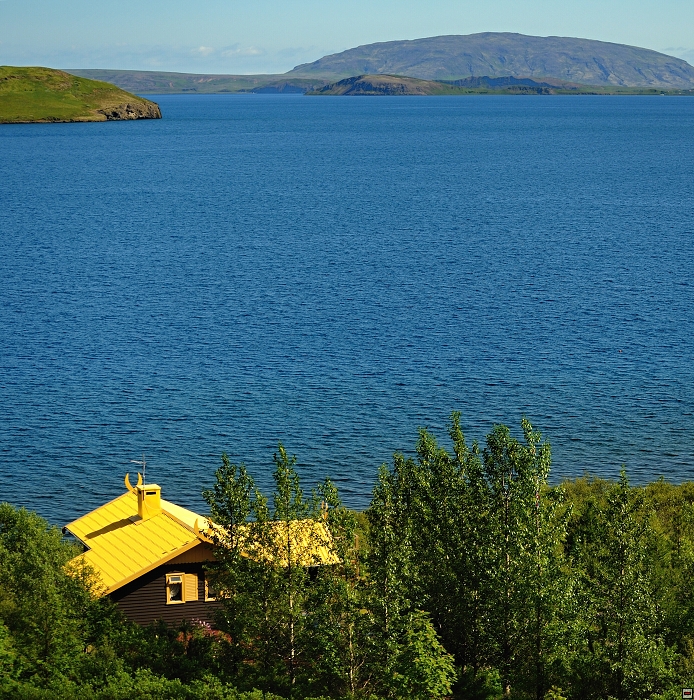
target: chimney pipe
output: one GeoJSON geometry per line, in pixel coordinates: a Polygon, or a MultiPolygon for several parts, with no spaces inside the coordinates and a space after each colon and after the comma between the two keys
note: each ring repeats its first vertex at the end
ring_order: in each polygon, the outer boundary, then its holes
{"type": "Polygon", "coordinates": [[[161,487],[155,484],[135,486],[138,499],[138,514],[141,520],[146,520],[160,513],[161,513],[161,487]]]}

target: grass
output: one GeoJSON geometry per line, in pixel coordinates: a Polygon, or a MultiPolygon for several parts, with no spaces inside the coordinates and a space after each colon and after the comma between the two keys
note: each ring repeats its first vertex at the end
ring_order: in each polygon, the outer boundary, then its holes
{"type": "Polygon", "coordinates": [[[20,67],[0,66],[0,123],[45,122],[74,122],[107,121],[105,112],[122,107],[127,104],[150,109],[153,103],[126,92],[111,84],[79,77],[56,70],[39,67],[20,67]]]}

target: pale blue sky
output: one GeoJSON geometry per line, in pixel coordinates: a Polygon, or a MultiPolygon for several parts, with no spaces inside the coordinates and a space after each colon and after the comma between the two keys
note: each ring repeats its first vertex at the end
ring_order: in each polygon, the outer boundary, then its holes
{"type": "Polygon", "coordinates": [[[427,3],[410,0],[198,0],[194,3],[187,0],[0,0],[0,65],[43,65],[66,68],[109,68],[226,73],[284,72],[301,63],[365,43],[450,34],[464,34],[486,31],[508,31],[536,35],[573,36],[641,46],[684,58],[694,65],[694,0],[474,0],[431,0],[427,3]]]}

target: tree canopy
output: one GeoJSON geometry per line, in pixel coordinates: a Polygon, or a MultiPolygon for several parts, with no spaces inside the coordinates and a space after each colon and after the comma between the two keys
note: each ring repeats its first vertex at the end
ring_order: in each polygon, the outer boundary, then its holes
{"type": "Polygon", "coordinates": [[[694,483],[674,485],[661,480],[644,486],[632,486],[624,469],[616,482],[586,476],[557,485],[550,484],[551,447],[525,418],[516,436],[507,426],[494,426],[481,445],[466,442],[458,414],[453,413],[444,447],[428,430],[421,430],[412,455],[397,454],[378,470],[370,506],[363,514],[347,509],[331,480],[305,488],[294,458],[280,444],[274,456],[274,489],[263,495],[244,465],[234,465],[224,454],[211,487],[203,493],[216,526],[211,532],[217,561],[208,568],[222,603],[214,629],[200,624],[137,626],[128,622],[108,599],[98,597],[93,572],[68,566],[77,549],[34,513],[0,503],[0,696],[16,698],[214,698],[233,700],[321,698],[414,699],[622,700],[633,697],[661,700],[678,698],[694,681],[694,598],[690,583],[694,567],[694,483]]]}

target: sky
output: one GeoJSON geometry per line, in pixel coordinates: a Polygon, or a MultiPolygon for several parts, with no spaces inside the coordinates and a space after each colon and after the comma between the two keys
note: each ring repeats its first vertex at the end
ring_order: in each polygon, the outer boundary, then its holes
{"type": "Polygon", "coordinates": [[[238,74],[286,72],[299,64],[363,44],[450,34],[502,31],[542,36],[571,36],[641,46],[682,58],[694,65],[694,0],[427,0],[205,0],[0,0],[0,65],[42,65],[57,68],[96,68],[238,74]]]}

